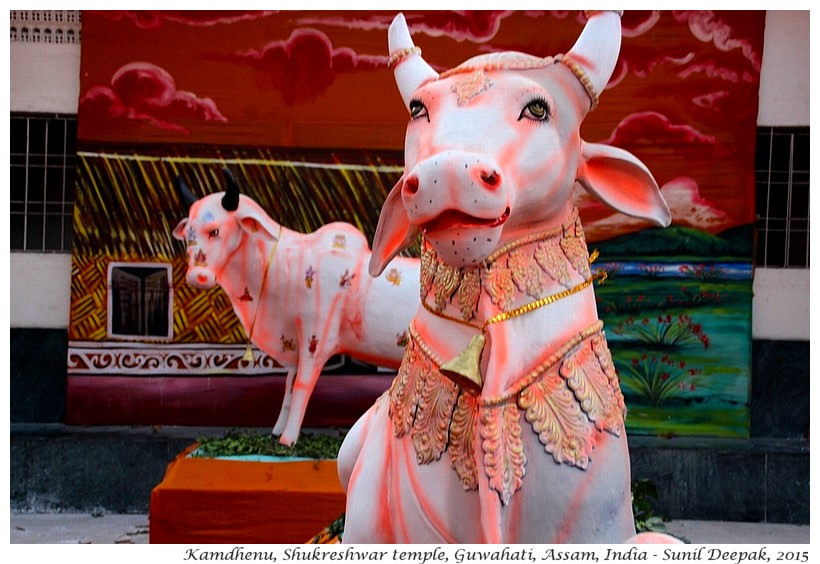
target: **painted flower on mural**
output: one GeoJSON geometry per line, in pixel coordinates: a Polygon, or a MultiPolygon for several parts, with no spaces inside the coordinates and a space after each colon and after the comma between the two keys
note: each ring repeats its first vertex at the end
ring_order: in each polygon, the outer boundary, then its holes
{"type": "Polygon", "coordinates": [[[642,274],[648,278],[655,278],[659,277],[663,273],[663,269],[662,265],[656,264],[643,264],[638,266],[638,268],[642,273],[642,274]]]}
{"type": "Polygon", "coordinates": [[[723,272],[719,266],[706,264],[700,263],[702,264],[693,265],[685,264],[680,266],[679,271],[684,275],[695,279],[699,281],[706,281],[720,278],[723,272]]]}
{"type": "Polygon", "coordinates": [[[695,392],[698,387],[696,378],[702,373],[702,369],[698,368],[688,367],[685,361],[673,359],[670,355],[658,355],[645,353],[640,356],[632,358],[630,363],[620,368],[622,377],[644,402],[652,406],[658,407],[663,405],[685,393],[695,392]]]}
{"type": "Polygon", "coordinates": [[[694,290],[687,286],[679,286],[680,295],[667,294],[663,299],[654,298],[641,294],[634,296],[630,295],[607,297],[596,295],[596,299],[600,311],[606,314],[627,315],[636,316],[652,310],[660,310],[664,312],[673,308],[687,308],[720,304],[724,299],[724,295],[719,292],[698,289],[694,290]]]}
{"type": "Polygon", "coordinates": [[[638,320],[633,317],[629,317],[612,330],[613,332],[639,342],[646,347],[654,349],[674,349],[690,343],[701,343],[705,349],[709,349],[710,339],[703,329],[702,325],[694,322],[691,316],[686,314],[681,314],[677,316],[667,313],[666,315],[660,314],[655,318],[644,317],[638,320]]]}
{"type": "Polygon", "coordinates": [[[720,292],[696,289],[694,291],[687,286],[683,286],[679,289],[683,297],[675,298],[667,296],[667,305],[670,307],[692,307],[709,304],[716,305],[723,301],[725,296],[720,292]]]}

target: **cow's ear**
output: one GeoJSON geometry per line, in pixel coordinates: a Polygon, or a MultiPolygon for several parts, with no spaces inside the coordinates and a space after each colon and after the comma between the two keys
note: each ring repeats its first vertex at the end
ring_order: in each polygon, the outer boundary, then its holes
{"type": "Polygon", "coordinates": [[[188,218],[183,218],[177,225],[174,229],[172,233],[174,238],[182,241],[186,240],[185,229],[188,223],[188,218]]]}
{"type": "Polygon", "coordinates": [[[372,277],[377,277],[394,257],[413,243],[418,235],[418,229],[411,225],[403,204],[401,196],[401,187],[404,181],[403,176],[389,193],[381,210],[372,246],[372,253],[369,265],[369,271],[372,277]]]}
{"type": "Polygon", "coordinates": [[[607,145],[582,142],[581,160],[576,179],[589,192],[613,208],[630,216],[648,220],[663,228],[671,224],[671,213],[652,174],[640,160],[629,152],[619,148],[607,145]]]}
{"type": "Polygon", "coordinates": [[[241,229],[252,236],[276,241],[278,233],[278,224],[277,227],[277,232],[271,232],[269,224],[274,224],[271,220],[259,210],[254,209],[249,206],[239,206],[239,209],[234,214],[234,218],[241,229]]]}

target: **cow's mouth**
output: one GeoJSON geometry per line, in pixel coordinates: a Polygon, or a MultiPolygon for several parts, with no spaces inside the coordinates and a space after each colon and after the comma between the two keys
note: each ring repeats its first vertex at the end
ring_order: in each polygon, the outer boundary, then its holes
{"type": "Polygon", "coordinates": [[[432,233],[449,229],[464,228],[493,228],[502,225],[509,219],[511,208],[507,207],[502,215],[491,219],[478,218],[457,210],[447,210],[435,218],[421,225],[420,228],[424,234],[432,233]]]}

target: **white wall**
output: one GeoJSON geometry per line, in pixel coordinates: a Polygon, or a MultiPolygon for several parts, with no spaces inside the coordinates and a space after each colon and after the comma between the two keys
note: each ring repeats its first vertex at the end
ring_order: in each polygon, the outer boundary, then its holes
{"type": "Polygon", "coordinates": [[[809,307],[809,295],[810,289],[809,270],[789,269],[758,269],[755,274],[753,289],[753,335],[757,338],[784,340],[808,340],[810,332],[809,307]]]}
{"type": "Polygon", "coordinates": [[[764,37],[764,53],[759,92],[760,102],[758,125],[765,126],[804,126],[809,124],[810,67],[809,50],[809,11],[767,11],[764,37]]]}
{"type": "MultiPolygon", "coordinates": [[[[809,109],[809,11],[769,11],[766,18],[765,41],[761,75],[759,124],[771,126],[805,126],[810,124],[809,109]]],[[[79,90],[80,49],[75,45],[12,44],[11,49],[11,111],[27,111],[76,113],[79,90]]],[[[62,254],[11,253],[10,327],[67,328],[69,319],[70,256],[62,254]]],[[[755,274],[753,310],[753,337],[759,339],[785,339],[810,340],[809,294],[810,270],[784,269],[758,269],[755,274]]]]}
{"type": "Polygon", "coordinates": [[[11,253],[10,258],[10,292],[11,296],[10,319],[10,327],[43,328],[67,328],[69,323],[70,284],[71,280],[71,255],[66,253],[61,254],[45,253],[11,253]]]}
{"type": "Polygon", "coordinates": [[[12,112],[49,112],[71,114],[77,114],[80,83],[80,44],[63,44],[23,43],[11,42],[10,47],[10,108],[12,112]]]}

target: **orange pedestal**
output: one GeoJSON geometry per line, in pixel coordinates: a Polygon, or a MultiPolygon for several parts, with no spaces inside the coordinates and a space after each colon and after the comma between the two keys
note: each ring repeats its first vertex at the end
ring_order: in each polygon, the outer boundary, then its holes
{"type": "Polygon", "coordinates": [[[163,481],[152,491],[150,505],[150,543],[205,544],[237,543],[292,544],[305,543],[344,512],[345,496],[338,479],[335,461],[264,462],[224,460],[208,458],[191,458],[187,456],[198,445],[192,445],[178,456],[168,467],[163,481]]]}

